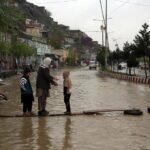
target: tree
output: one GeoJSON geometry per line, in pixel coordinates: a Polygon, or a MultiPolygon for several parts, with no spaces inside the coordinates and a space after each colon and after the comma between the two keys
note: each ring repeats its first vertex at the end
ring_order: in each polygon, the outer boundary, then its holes
{"type": "Polygon", "coordinates": [[[85,45],[86,46],[92,47],[93,46],[92,39],[89,37],[82,37],[81,40],[81,44],[85,45]]]}
{"type": "Polygon", "coordinates": [[[76,59],[77,61],[78,54],[74,49],[70,48],[68,50],[68,55],[66,59],[66,62],[70,65],[75,65],[76,63],[76,59]]]}
{"type": "Polygon", "coordinates": [[[7,54],[10,54],[10,50],[11,44],[8,42],[4,41],[0,41],[0,55],[3,56],[7,54]]]}
{"type": "Polygon", "coordinates": [[[122,51],[117,47],[115,51],[111,52],[110,51],[109,58],[109,62],[110,60],[113,67],[113,64],[117,64],[118,67],[120,62],[121,62],[122,58],[122,51]]]}
{"type": "Polygon", "coordinates": [[[96,58],[97,60],[101,65],[102,69],[106,68],[105,67],[105,51],[103,47],[98,54],[96,58]]]}
{"type": "Polygon", "coordinates": [[[20,42],[17,42],[13,43],[13,44],[11,48],[11,52],[13,56],[18,58],[19,57],[24,56],[25,57],[30,56],[34,53],[34,49],[27,44],[25,43],[20,42]]]}
{"type": "Polygon", "coordinates": [[[52,28],[51,32],[50,33],[50,37],[49,35],[48,41],[50,45],[57,49],[61,48],[64,41],[64,35],[62,31],[61,31],[57,25],[53,25],[52,28]]]}
{"type": "Polygon", "coordinates": [[[136,55],[139,57],[143,57],[145,72],[145,77],[147,78],[146,62],[146,57],[149,51],[150,43],[150,31],[148,31],[149,26],[146,22],[143,26],[142,24],[142,28],[144,28],[140,30],[138,35],[136,35],[134,41],[136,48],[136,55]]]}
{"type": "Polygon", "coordinates": [[[15,7],[12,5],[10,5],[10,0],[1,0],[0,5],[0,31],[3,32],[10,32],[16,34],[16,32],[18,32],[21,28],[24,22],[25,18],[22,12],[19,8],[15,7]]]}
{"type": "Polygon", "coordinates": [[[133,67],[137,67],[138,65],[138,61],[136,60],[135,49],[135,45],[131,43],[130,45],[128,42],[126,42],[123,47],[123,51],[122,56],[123,60],[127,63],[127,67],[129,68],[129,73],[131,76],[131,68],[133,67]]]}

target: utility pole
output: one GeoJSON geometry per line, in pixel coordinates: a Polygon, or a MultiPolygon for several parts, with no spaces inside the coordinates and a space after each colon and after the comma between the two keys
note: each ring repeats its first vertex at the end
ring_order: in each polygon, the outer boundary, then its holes
{"type": "Polygon", "coordinates": [[[105,24],[105,20],[101,19],[103,20],[97,19],[92,19],[95,21],[101,21],[102,22],[102,26],[101,24],[100,28],[102,35],[101,34],[102,38],[102,44],[101,42],[102,46],[103,49],[104,45],[104,36],[105,24]]]}
{"type": "Polygon", "coordinates": [[[102,49],[104,46],[104,32],[105,28],[103,24],[103,21],[101,26],[100,26],[102,34],[102,49]]]}
{"type": "Polygon", "coordinates": [[[107,58],[108,44],[108,40],[107,27],[107,0],[106,1],[106,2],[105,6],[106,4],[105,9],[105,68],[107,68],[107,58]]]}
{"type": "Polygon", "coordinates": [[[104,57],[105,61],[105,68],[107,68],[107,63],[108,49],[109,45],[108,40],[107,25],[107,19],[108,21],[107,12],[107,0],[105,2],[105,18],[104,16],[102,4],[102,2],[103,1],[99,0],[101,8],[103,20],[104,20],[105,30],[105,57],[104,55],[105,59],[104,57]]]}

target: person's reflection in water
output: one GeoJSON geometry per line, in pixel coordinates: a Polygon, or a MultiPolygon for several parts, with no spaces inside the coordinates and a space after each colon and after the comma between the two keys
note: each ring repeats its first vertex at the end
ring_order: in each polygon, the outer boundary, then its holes
{"type": "Polygon", "coordinates": [[[47,120],[44,116],[43,118],[39,118],[38,121],[38,127],[37,131],[38,129],[37,134],[37,142],[38,150],[50,150],[51,146],[51,144],[50,139],[52,139],[48,136],[49,130],[49,126],[47,124],[47,120]]]}
{"type": "Polygon", "coordinates": [[[72,118],[68,117],[67,116],[66,121],[64,128],[65,132],[65,136],[63,142],[63,146],[62,150],[68,150],[66,149],[70,150],[68,149],[72,148],[71,139],[71,119],[72,118]]]}
{"type": "Polygon", "coordinates": [[[32,142],[34,137],[33,134],[33,125],[32,120],[33,122],[32,118],[28,117],[27,118],[23,118],[21,131],[20,132],[20,136],[21,140],[20,138],[22,144],[19,146],[21,146],[20,149],[24,150],[29,149],[27,150],[33,149],[33,143],[32,142]]]}

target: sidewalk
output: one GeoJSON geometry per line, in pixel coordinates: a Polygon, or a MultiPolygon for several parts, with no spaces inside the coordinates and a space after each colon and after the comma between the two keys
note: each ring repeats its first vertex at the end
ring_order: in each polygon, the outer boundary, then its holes
{"type": "MultiPolygon", "coordinates": [[[[131,69],[131,75],[142,76],[140,77],[145,77],[145,71],[144,70],[139,68],[135,68],[135,70],[133,69],[131,69]]],[[[117,73],[122,73],[127,74],[125,73],[130,71],[125,69],[120,70],[114,69],[116,70],[112,70],[117,73]]],[[[150,73],[148,69],[147,72],[147,76],[150,77],[150,73]]]]}
{"type": "Polygon", "coordinates": [[[2,70],[0,73],[0,78],[4,78],[12,76],[17,74],[17,70],[2,70]]]}

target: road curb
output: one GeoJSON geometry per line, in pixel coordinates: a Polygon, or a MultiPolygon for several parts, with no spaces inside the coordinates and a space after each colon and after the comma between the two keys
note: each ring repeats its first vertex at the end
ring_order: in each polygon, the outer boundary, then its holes
{"type": "Polygon", "coordinates": [[[100,73],[111,77],[114,78],[122,80],[124,80],[138,84],[146,84],[150,85],[150,78],[141,77],[137,76],[132,76],[116,73],[104,71],[100,71],[100,73]]]}

